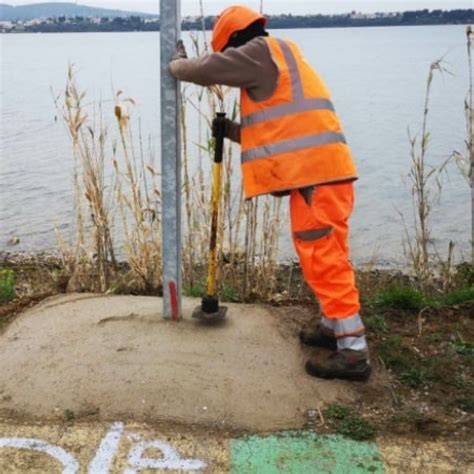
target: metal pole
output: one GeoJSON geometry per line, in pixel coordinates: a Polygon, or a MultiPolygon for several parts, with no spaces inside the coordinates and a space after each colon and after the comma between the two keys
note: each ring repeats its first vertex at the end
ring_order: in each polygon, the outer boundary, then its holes
{"type": "Polygon", "coordinates": [[[168,67],[169,62],[176,49],[177,42],[180,37],[180,0],[160,0],[160,7],[161,79],[161,147],[162,179],[162,232],[163,290],[163,317],[168,319],[179,320],[181,316],[181,166],[179,112],[179,87],[177,81],[169,74],[168,67]]]}

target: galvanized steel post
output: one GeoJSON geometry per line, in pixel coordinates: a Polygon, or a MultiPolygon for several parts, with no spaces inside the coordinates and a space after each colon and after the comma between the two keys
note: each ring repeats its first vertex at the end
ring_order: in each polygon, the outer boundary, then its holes
{"type": "Polygon", "coordinates": [[[175,320],[181,319],[181,164],[179,106],[179,86],[177,82],[169,73],[168,64],[176,49],[177,42],[180,37],[181,10],[180,5],[180,0],[160,0],[160,7],[161,81],[161,132],[162,196],[162,237],[163,285],[163,317],[175,320]]]}

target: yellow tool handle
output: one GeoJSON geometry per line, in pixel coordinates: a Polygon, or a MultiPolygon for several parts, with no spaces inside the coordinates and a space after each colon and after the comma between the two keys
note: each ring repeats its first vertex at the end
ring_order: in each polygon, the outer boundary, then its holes
{"type": "Polygon", "coordinates": [[[207,285],[207,296],[216,296],[216,278],[218,258],[217,245],[218,218],[219,210],[219,200],[221,187],[222,167],[222,162],[214,162],[212,173],[213,174],[212,183],[211,215],[212,216],[211,223],[211,235],[209,257],[209,261],[207,285]]]}

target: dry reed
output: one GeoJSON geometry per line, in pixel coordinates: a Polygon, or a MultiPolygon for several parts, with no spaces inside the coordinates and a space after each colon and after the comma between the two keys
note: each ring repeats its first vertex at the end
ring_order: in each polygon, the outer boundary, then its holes
{"type": "Polygon", "coordinates": [[[466,28],[468,68],[468,75],[469,79],[468,92],[464,102],[464,106],[466,122],[466,131],[465,150],[462,152],[456,150],[453,154],[454,158],[460,170],[465,177],[471,189],[471,262],[474,266],[474,125],[473,102],[473,72],[472,49],[472,44],[474,37],[474,31],[471,25],[466,28]]]}
{"type": "Polygon", "coordinates": [[[421,139],[409,133],[411,166],[408,176],[412,194],[413,214],[412,236],[404,219],[405,237],[405,249],[419,285],[424,289],[428,288],[433,275],[434,268],[433,263],[433,243],[430,219],[433,205],[436,195],[436,191],[441,191],[441,183],[439,179],[442,171],[444,171],[449,159],[437,166],[430,165],[427,160],[430,137],[428,126],[428,121],[430,106],[431,89],[435,73],[443,73],[447,72],[443,65],[442,58],[430,64],[426,85],[421,132],[421,139]]]}
{"type": "MultiPolygon", "coordinates": [[[[135,102],[120,91],[116,95],[113,111],[118,133],[114,134],[106,127],[101,103],[97,116],[94,106],[85,103],[86,94],[77,87],[74,71],[69,69],[63,107],[63,117],[71,138],[74,163],[75,217],[75,235],[70,245],[57,229],[58,241],[71,276],[70,290],[119,291],[136,291],[152,294],[160,292],[161,282],[161,196],[156,180],[159,175],[150,156],[145,158],[141,131],[138,142],[133,134],[134,126],[133,114],[135,102]],[[129,270],[125,279],[118,270],[117,258],[125,259],[129,270]]],[[[280,201],[270,197],[245,202],[234,160],[235,148],[229,142],[225,147],[222,193],[220,203],[220,219],[218,231],[220,245],[218,270],[221,290],[227,297],[244,299],[257,295],[261,298],[270,298],[274,290],[281,220],[280,201]]],[[[211,187],[210,170],[214,149],[209,117],[214,116],[217,110],[226,110],[231,120],[238,117],[237,101],[228,88],[214,87],[201,90],[193,86],[183,87],[181,107],[182,161],[185,228],[183,243],[183,278],[185,289],[193,293],[204,287],[205,269],[208,255],[211,187]],[[190,111],[197,112],[199,142],[196,146],[191,143],[188,126],[190,111]]],[[[196,38],[193,43],[196,55],[207,51],[196,38]]]]}

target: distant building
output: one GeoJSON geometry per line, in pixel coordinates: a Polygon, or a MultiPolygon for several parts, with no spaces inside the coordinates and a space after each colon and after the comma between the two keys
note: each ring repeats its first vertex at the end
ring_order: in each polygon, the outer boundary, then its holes
{"type": "Polygon", "coordinates": [[[46,20],[34,19],[32,20],[31,20],[23,22],[23,25],[27,27],[31,26],[35,26],[40,24],[45,23],[46,20]]]}
{"type": "Polygon", "coordinates": [[[12,28],[13,27],[13,23],[10,21],[0,21],[0,30],[8,30],[12,28]]]}

